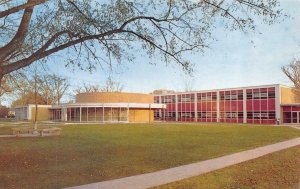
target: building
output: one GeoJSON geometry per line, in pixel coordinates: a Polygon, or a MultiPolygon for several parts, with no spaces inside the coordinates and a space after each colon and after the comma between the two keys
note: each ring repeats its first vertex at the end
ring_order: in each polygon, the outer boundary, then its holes
{"type": "MultiPolygon", "coordinates": [[[[36,106],[33,104],[30,104],[22,106],[17,106],[11,109],[11,112],[14,112],[15,118],[17,120],[34,120],[35,118],[36,106]]],[[[39,105],[37,106],[38,112],[37,117],[37,121],[44,121],[49,120],[49,108],[53,107],[50,105],[39,105]]]]}
{"type": "MultiPolygon", "coordinates": [[[[57,105],[38,105],[37,121],[43,121],[50,120],[54,121],[77,122],[153,122],[154,118],[154,110],[158,109],[162,109],[167,106],[163,104],[154,104],[154,96],[148,94],[109,92],[93,92],[91,93],[81,93],[76,96],[76,102],[72,103],[57,105]]],[[[15,111],[16,119],[21,120],[34,120],[35,112],[36,108],[35,105],[28,105],[24,106],[20,106],[13,109],[15,111]]]]}
{"type": "Polygon", "coordinates": [[[202,122],[218,122],[241,123],[268,124],[279,124],[300,123],[300,102],[294,89],[280,84],[275,84],[273,85],[267,85],[246,87],[222,89],[187,92],[176,92],[157,90],[155,90],[160,92],[153,93],[155,97],[154,96],[155,103],[166,104],[166,109],[155,110],[155,120],[160,121],[202,122]]]}

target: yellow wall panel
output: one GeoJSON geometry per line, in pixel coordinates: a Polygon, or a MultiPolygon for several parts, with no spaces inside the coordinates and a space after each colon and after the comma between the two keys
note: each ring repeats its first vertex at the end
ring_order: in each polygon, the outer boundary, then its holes
{"type": "Polygon", "coordinates": [[[79,103],[154,103],[154,96],[149,94],[130,93],[112,92],[94,92],[90,93],[81,93],[76,95],[76,102],[79,103]]]}
{"type": "Polygon", "coordinates": [[[154,118],[154,112],[153,110],[141,109],[143,110],[139,109],[130,109],[129,114],[129,122],[153,122],[154,118]]]}
{"type": "MultiPolygon", "coordinates": [[[[49,120],[49,114],[50,116],[49,109],[48,107],[38,107],[37,120],[38,121],[45,121],[49,120]]],[[[32,114],[31,115],[31,120],[34,121],[35,117],[36,108],[34,107],[32,107],[31,110],[32,114]]]]}
{"type": "Polygon", "coordinates": [[[300,99],[299,97],[300,95],[299,91],[293,90],[295,89],[284,87],[282,87],[280,88],[281,92],[281,104],[285,104],[300,103],[300,99]]]}

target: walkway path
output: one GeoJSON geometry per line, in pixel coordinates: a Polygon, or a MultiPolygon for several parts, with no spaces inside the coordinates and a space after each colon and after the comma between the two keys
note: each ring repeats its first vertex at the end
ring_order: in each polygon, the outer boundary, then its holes
{"type": "Polygon", "coordinates": [[[300,130],[300,126],[298,125],[289,126],[291,125],[288,126],[299,130],[300,130]]]}
{"type": "Polygon", "coordinates": [[[123,178],[84,185],[67,188],[68,189],[145,189],[147,188],[165,184],[176,181],[199,175],[213,171],[219,169],[243,162],[263,156],[267,154],[271,153],[295,146],[300,145],[300,137],[294,139],[253,149],[217,158],[190,164],[172,168],[155,172],[133,176],[123,178]]]}

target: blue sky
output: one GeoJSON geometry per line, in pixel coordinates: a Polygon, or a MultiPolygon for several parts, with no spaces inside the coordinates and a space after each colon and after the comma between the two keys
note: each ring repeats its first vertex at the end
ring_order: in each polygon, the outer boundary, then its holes
{"type": "MultiPolygon", "coordinates": [[[[280,23],[269,26],[267,25],[259,24],[255,33],[251,33],[245,34],[238,31],[227,31],[222,28],[217,28],[214,32],[214,36],[217,40],[212,43],[209,49],[202,54],[193,55],[188,58],[195,64],[195,70],[192,77],[185,74],[178,65],[173,65],[165,66],[165,63],[158,61],[156,65],[148,65],[144,59],[138,56],[134,63],[127,63],[119,67],[113,75],[114,80],[121,82],[124,87],[123,91],[132,92],[140,92],[149,93],[156,89],[172,89],[177,91],[181,91],[185,90],[186,81],[193,83],[192,87],[195,90],[258,85],[279,83],[287,85],[292,85],[280,70],[281,66],[288,64],[295,58],[300,58],[300,0],[282,0],[281,5],[285,12],[292,17],[280,23]]],[[[52,70],[70,78],[72,85],[75,86],[83,82],[95,84],[103,85],[108,74],[100,69],[91,74],[90,73],[76,70],[74,73],[65,67],[56,65],[52,70]]]]}

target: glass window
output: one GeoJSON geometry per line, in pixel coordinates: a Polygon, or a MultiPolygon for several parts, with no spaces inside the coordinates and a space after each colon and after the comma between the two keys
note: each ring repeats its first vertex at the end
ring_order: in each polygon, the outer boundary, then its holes
{"type": "Polygon", "coordinates": [[[237,118],[238,117],[238,113],[236,112],[225,112],[225,117],[228,118],[237,118]]]}
{"type": "Polygon", "coordinates": [[[252,99],[252,92],[247,92],[247,99],[252,99]]]}
{"type": "Polygon", "coordinates": [[[191,103],[192,102],[194,102],[195,96],[194,94],[190,94],[191,103]]]}
{"type": "Polygon", "coordinates": [[[181,102],[191,102],[191,98],[189,97],[182,97],[181,100],[181,102]]]}
{"type": "Polygon", "coordinates": [[[268,94],[268,98],[275,98],[275,91],[269,91],[268,94]]]}
{"type": "Polygon", "coordinates": [[[210,112],[206,112],[206,116],[207,118],[211,118],[212,117],[212,113],[210,112]]]}
{"type": "Polygon", "coordinates": [[[178,95],[177,99],[179,103],[180,101],[181,103],[181,95],[178,95]]]}
{"type": "Polygon", "coordinates": [[[291,112],[283,112],[283,122],[286,123],[291,123],[291,114],[292,116],[291,112]]]}
{"type": "Polygon", "coordinates": [[[254,112],[253,114],[253,118],[258,119],[260,118],[260,112],[254,112]]]}
{"type": "Polygon", "coordinates": [[[201,118],[206,118],[207,116],[206,117],[206,112],[202,112],[201,114],[201,118]]]}
{"type": "Polygon", "coordinates": [[[231,99],[231,95],[229,94],[225,94],[224,97],[225,100],[230,100],[231,99]]]}
{"type": "Polygon", "coordinates": [[[220,100],[224,100],[225,96],[223,93],[220,93],[220,100]]]}
{"type": "Polygon", "coordinates": [[[238,100],[243,100],[243,92],[239,92],[238,95],[238,100]]]}
{"type": "Polygon", "coordinates": [[[268,93],[267,92],[264,92],[260,93],[261,100],[262,99],[267,99],[268,97],[268,93]]]}
{"type": "Polygon", "coordinates": [[[247,118],[249,119],[253,119],[253,112],[247,112],[247,118]]]}
{"type": "Polygon", "coordinates": [[[195,112],[191,112],[191,118],[195,118],[195,112]]]}
{"type": "Polygon", "coordinates": [[[238,99],[238,95],[236,94],[231,94],[231,100],[237,100],[238,99]]]}
{"type": "Polygon", "coordinates": [[[166,96],[165,99],[165,103],[168,104],[172,102],[172,100],[170,96],[166,96]]]}
{"type": "Polygon", "coordinates": [[[268,113],[266,112],[261,112],[260,115],[261,119],[268,119],[268,113]]]}
{"type": "Polygon", "coordinates": [[[191,113],[189,112],[181,112],[181,117],[185,117],[190,118],[191,117],[191,113]]]}
{"type": "Polygon", "coordinates": [[[212,95],[212,100],[216,100],[217,99],[217,95],[218,94],[214,93],[212,95]]]}
{"type": "Polygon", "coordinates": [[[243,112],[238,112],[238,118],[243,118],[243,112]]]}
{"type": "Polygon", "coordinates": [[[260,93],[258,92],[254,92],[253,95],[253,99],[259,99],[260,97],[260,93]]]}
{"type": "Polygon", "coordinates": [[[276,117],[276,116],[275,112],[269,112],[269,119],[275,119],[276,117]]]}

